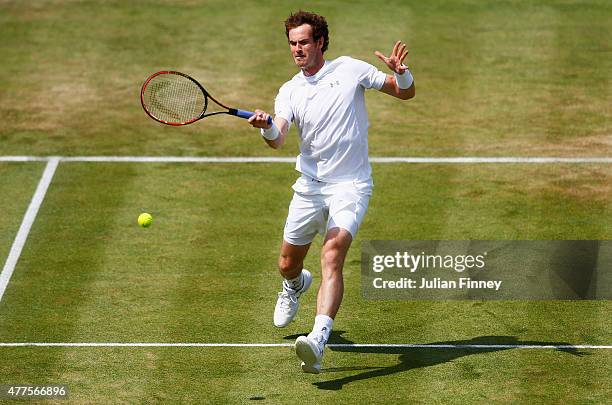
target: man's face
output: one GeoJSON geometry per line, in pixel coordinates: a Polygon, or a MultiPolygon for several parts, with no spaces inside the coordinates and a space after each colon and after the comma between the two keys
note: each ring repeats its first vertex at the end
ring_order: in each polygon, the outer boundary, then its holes
{"type": "Polygon", "coordinates": [[[318,41],[314,41],[313,36],[313,28],[308,24],[304,24],[290,30],[288,34],[288,40],[290,47],[291,53],[297,66],[306,71],[316,66],[322,58],[322,54],[321,50],[324,39],[320,38],[318,41]]]}

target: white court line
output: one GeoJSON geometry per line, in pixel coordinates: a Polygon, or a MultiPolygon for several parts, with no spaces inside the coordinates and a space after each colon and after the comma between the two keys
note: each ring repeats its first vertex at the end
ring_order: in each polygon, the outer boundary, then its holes
{"type": "Polygon", "coordinates": [[[12,275],[33,224],[55,172],[59,162],[59,158],[51,158],[48,162],[27,210],[23,219],[8,256],[0,276],[0,300],[1,300],[12,275]]]}
{"type": "Polygon", "coordinates": [[[468,164],[475,163],[535,163],[539,164],[560,163],[612,163],[612,157],[374,157],[369,160],[374,163],[464,163],[468,164]]]}
{"type": "Polygon", "coordinates": [[[0,162],[22,162],[43,161],[48,161],[52,158],[51,157],[29,156],[0,156],[0,162]]]}
{"type": "MultiPolygon", "coordinates": [[[[271,347],[293,347],[294,343],[168,343],[152,342],[146,343],[94,342],[0,342],[0,347],[260,347],[264,348],[271,347]]],[[[325,345],[330,348],[423,348],[446,349],[612,349],[612,345],[531,345],[509,344],[332,344],[325,345]]]]}
{"type": "Polygon", "coordinates": [[[76,156],[74,157],[62,157],[62,161],[69,162],[84,162],[119,163],[123,162],[130,163],[294,163],[296,159],[291,157],[185,157],[163,156],[76,156]]]}
{"type": "MultiPolygon", "coordinates": [[[[0,162],[26,162],[47,161],[58,159],[63,162],[81,162],[118,163],[122,162],[131,163],[295,163],[295,157],[193,157],[159,156],[52,156],[48,157],[42,156],[0,156],[0,162]]],[[[570,164],[581,163],[612,163],[612,157],[371,157],[369,162],[376,163],[432,163],[455,164],[505,163],[518,164],[543,164],[566,163],[570,164]]]]}

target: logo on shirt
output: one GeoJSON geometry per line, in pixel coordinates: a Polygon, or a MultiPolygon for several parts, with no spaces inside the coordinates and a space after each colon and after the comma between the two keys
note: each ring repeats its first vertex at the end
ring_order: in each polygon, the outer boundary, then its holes
{"type": "Polygon", "coordinates": [[[331,88],[333,88],[335,86],[339,86],[340,84],[341,83],[337,80],[333,82],[331,82],[329,83],[331,88]]]}

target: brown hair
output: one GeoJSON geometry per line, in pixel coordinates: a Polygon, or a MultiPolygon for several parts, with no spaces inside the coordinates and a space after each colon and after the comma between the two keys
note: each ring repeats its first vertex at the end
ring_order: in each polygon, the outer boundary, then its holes
{"type": "Polygon", "coordinates": [[[309,24],[313,30],[313,39],[317,42],[321,37],[325,38],[323,43],[322,52],[327,50],[329,42],[329,37],[328,26],[325,17],[319,15],[311,12],[299,10],[299,11],[290,15],[284,22],[286,31],[287,39],[290,30],[305,24],[309,24]]]}

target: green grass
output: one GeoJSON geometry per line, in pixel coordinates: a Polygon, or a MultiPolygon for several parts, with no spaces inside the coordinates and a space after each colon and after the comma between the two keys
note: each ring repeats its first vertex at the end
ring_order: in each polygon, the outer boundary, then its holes
{"type": "MultiPolygon", "coordinates": [[[[44,0],[33,2],[0,0],[0,52],[4,63],[0,75],[0,155],[296,156],[295,128],[283,150],[271,151],[243,120],[218,117],[183,128],[168,128],[147,119],[139,104],[139,87],[147,75],[164,67],[186,71],[204,82],[214,96],[233,106],[271,110],[278,87],[295,73],[281,23],[291,11],[301,7],[326,14],[332,31],[328,58],[349,54],[382,67],[372,51],[388,52],[397,38],[406,41],[417,88],[416,99],[404,103],[373,91],[368,93],[371,156],[611,156],[612,7],[605,1],[436,1],[423,3],[356,1],[267,2],[175,1],[90,1],[44,0]]],[[[204,342],[287,343],[310,330],[315,307],[314,293],[304,297],[298,318],[285,330],[274,329],[270,320],[280,279],[275,268],[294,172],[291,164],[161,164],[60,162],[0,306],[0,342],[204,342]],[[154,215],[152,228],[138,228],[135,218],[144,210],[154,215]]],[[[609,385],[612,363],[610,350],[541,350],[327,349],[321,376],[303,375],[290,348],[5,348],[0,348],[0,383],[68,384],[73,403],[229,403],[494,403],[605,403],[612,395],[609,385]]],[[[612,339],[611,301],[367,301],[360,295],[360,240],[377,239],[518,239],[610,239],[612,226],[612,167],[607,164],[374,164],[375,189],[367,215],[345,265],[346,293],[331,343],[498,343],[611,345],[612,339]]],[[[44,163],[0,163],[0,264],[6,257],[43,170],[44,163]]],[[[305,262],[319,282],[318,238],[305,262]]]]}
{"type": "MultiPolygon", "coordinates": [[[[62,163],[57,172],[10,285],[0,305],[0,341],[103,342],[291,342],[295,335],[309,331],[314,311],[314,294],[304,298],[299,319],[282,331],[271,326],[271,315],[279,280],[274,267],[291,182],[295,175],[288,164],[112,164],[62,163]],[[139,228],[135,221],[139,212],[151,211],[156,221],[150,229],[139,228]]],[[[564,398],[578,402],[587,397],[600,402],[609,391],[602,376],[610,366],[609,352],[584,350],[574,354],[557,351],[536,352],[516,350],[488,352],[422,349],[388,350],[375,349],[329,350],[324,363],[328,372],[316,377],[300,375],[294,356],[288,348],[228,349],[165,349],[5,348],[0,380],[36,383],[60,381],[69,385],[75,401],[120,399],[127,402],[144,401],[200,400],[242,402],[256,396],[283,403],[285,390],[296,391],[295,398],[347,402],[360,398],[389,402],[402,398],[445,402],[461,394],[462,401],[519,401],[554,402],[564,398]],[[529,380],[536,377],[560,388],[542,393],[529,380]],[[444,380],[443,392],[434,388],[444,380]],[[468,383],[478,390],[465,390],[468,383]]],[[[421,239],[445,237],[461,239],[496,238],[507,229],[515,229],[507,238],[608,238],[610,211],[604,200],[585,206],[585,200],[595,200],[595,195],[558,195],[559,213],[551,212],[538,226],[522,226],[538,216],[560,180],[550,180],[551,169],[520,165],[508,171],[506,166],[455,165],[375,165],[377,186],[360,238],[384,237],[421,239]],[[513,186],[529,175],[540,192],[516,193],[513,186]],[[499,207],[522,206],[515,216],[501,215],[503,221],[492,222],[499,207]],[[490,181],[497,181],[497,193],[478,193],[490,181]],[[562,215],[563,211],[580,213],[568,224],[562,215]],[[424,193],[425,189],[438,190],[440,194],[424,193]],[[474,223],[489,223],[487,229],[474,223]]],[[[360,290],[359,248],[353,248],[347,261],[345,302],[337,320],[333,342],[406,343],[524,343],[609,344],[611,338],[610,301],[486,302],[379,302],[363,301],[360,290]]],[[[596,184],[608,167],[576,166],[571,172],[596,184]]],[[[318,268],[315,247],[306,267],[318,268]]]]}
{"type": "MultiPolygon", "coordinates": [[[[0,154],[87,155],[271,155],[243,120],[217,118],[185,128],[168,128],[145,119],[138,100],[138,89],[148,74],[157,69],[172,68],[189,72],[206,84],[212,93],[228,104],[248,109],[257,107],[271,110],[278,87],[296,72],[288,51],[281,21],[293,10],[300,6],[326,14],[331,26],[329,58],[349,54],[380,66],[373,50],[388,52],[397,38],[407,41],[410,51],[408,62],[414,72],[418,96],[407,104],[373,92],[369,101],[372,155],[447,155],[603,155],[610,146],[609,135],[612,129],[610,78],[612,74],[610,4],[604,1],[581,2],[578,7],[566,1],[430,2],[426,5],[407,5],[402,2],[387,3],[393,13],[371,1],[351,2],[351,7],[335,2],[260,3],[247,1],[235,7],[219,0],[204,3],[171,1],[96,2],[42,1],[32,4],[5,0],[0,6],[0,51],[9,63],[0,74],[3,90],[0,112],[6,121],[0,130],[0,154]]],[[[295,141],[280,154],[295,155],[295,141]]]]}
{"type": "MultiPolygon", "coordinates": [[[[317,376],[297,374],[294,355],[288,348],[266,349],[178,349],[172,348],[150,349],[96,349],[86,348],[67,350],[54,348],[37,351],[36,362],[28,362],[15,373],[24,381],[41,381],[40,370],[52,364],[54,372],[49,376],[56,381],[79,381],[71,385],[73,402],[111,402],[236,403],[262,402],[267,403],[320,403],[326,401],[344,404],[359,402],[382,403],[457,403],[509,403],[526,402],[539,404],[554,403],[605,403],[609,397],[610,353],[585,351],[579,355],[555,351],[510,350],[480,353],[463,350],[410,350],[381,353],[328,351],[325,359],[334,365],[334,369],[317,376]]],[[[5,349],[3,355],[7,361],[20,361],[23,349],[5,349]]],[[[0,369],[7,368],[4,361],[0,369]]]]}

